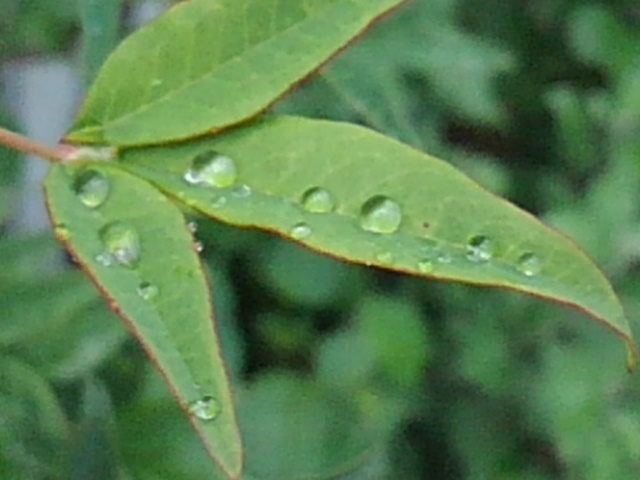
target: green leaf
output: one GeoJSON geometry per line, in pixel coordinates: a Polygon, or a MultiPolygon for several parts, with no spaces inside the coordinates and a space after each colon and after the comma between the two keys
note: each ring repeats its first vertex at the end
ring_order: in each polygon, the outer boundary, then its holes
{"type": "Polygon", "coordinates": [[[193,248],[193,240],[180,211],[164,196],[145,182],[117,169],[103,164],[70,169],[54,165],[46,182],[47,197],[57,236],[68,248],[104,294],[108,297],[113,309],[120,313],[165,377],[183,409],[190,413],[189,417],[210,452],[229,477],[238,478],[242,468],[242,449],[229,385],[212,320],[211,304],[206,280],[198,257],[193,248]],[[96,188],[96,178],[106,183],[107,187],[96,188]]]}
{"type": "Polygon", "coordinates": [[[258,114],[332,56],[382,14],[399,5],[404,0],[216,0],[194,0],[179,4],[157,21],[143,28],[121,44],[100,72],[77,122],[68,136],[69,141],[85,143],[105,143],[124,146],[157,143],[186,138],[235,124],[258,114]]]}
{"type": "Polygon", "coordinates": [[[124,166],[155,183],[160,188],[203,213],[232,224],[262,228],[299,241],[313,249],[355,262],[438,279],[512,289],[575,307],[599,320],[620,335],[628,345],[630,368],[635,362],[635,348],[624,312],[608,281],[582,250],[567,238],[547,227],[527,213],[486,191],[448,164],[369,130],[358,126],[290,117],[276,117],[220,135],[166,148],[148,148],[128,151],[123,155],[124,166]],[[213,169],[203,169],[201,154],[213,151],[220,152],[213,169]],[[197,155],[196,170],[191,169],[197,155]]]}

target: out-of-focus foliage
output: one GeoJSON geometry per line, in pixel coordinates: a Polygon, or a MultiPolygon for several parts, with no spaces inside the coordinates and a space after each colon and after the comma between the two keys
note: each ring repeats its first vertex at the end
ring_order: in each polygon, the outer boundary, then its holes
{"type": "MultiPolygon", "coordinates": [[[[339,263],[260,232],[239,230],[196,218],[205,261],[210,267],[219,327],[234,382],[247,453],[247,479],[337,478],[341,479],[534,480],[637,480],[640,469],[640,392],[638,379],[624,371],[617,342],[608,331],[580,320],[580,314],[515,294],[425,281],[339,263]]],[[[621,293],[633,323],[640,317],[640,180],[640,12],[636,2],[576,0],[415,0],[377,27],[275,109],[307,115],[361,122],[450,160],[493,191],[507,196],[569,234],[595,258],[621,293]]],[[[216,478],[209,459],[148,360],[70,263],[61,270],[63,256],[50,238],[18,238],[5,234],[0,242],[0,478],[15,479],[106,478],[155,480],[216,478]]],[[[5,0],[0,38],[3,58],[72,45],[79,27],[73,8],[42,0],[40,10],[5,0]]],[[[0,195],[17,185],[1,162],[0,195]]]]}

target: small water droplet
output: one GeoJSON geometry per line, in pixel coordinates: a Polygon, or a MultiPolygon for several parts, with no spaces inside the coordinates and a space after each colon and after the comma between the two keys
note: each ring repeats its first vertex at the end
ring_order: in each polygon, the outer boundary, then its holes
{"type": "Polygon", "coordinates": [[[189,412],[200,420],[209,421],[216,419],[222,411],[222,408],[219,402],[212,396],[204,396],[204,397],[194,402],[189,405],[189,412]]]}
{"type": "Polygon", "coordinates": [[[200,241],[195,241],[193,245],[194,245],[194,250],[198,253],[199,253],[203,252],[204,248],[204,246],[202,242],[200,241]]]}
{"type": "Polygon", "coordinates": [[[212,208],[219,209],[219,208],[223,208],[227,203],[227,198],[224,196],[220,195],[215,197],[214,198],[211,204],[212,208]]]}
{"type": "Polygon", "coordinates": [[[140,242],[136,230],[130,226],[120,222],[114,222],[104,227],[100,232],[100,236],[105,246],[106,251],[103,255],[111,255],[118,264],[131,268],[136,265],[140,257],[140,242]]]}
{"type": "Polygon", "coordinates": [[[111,267],[116,264],[116,260],[112,254],[108,252],[103,252],[101,253],[95,257],[95,259],[98,263],[104,267],[111,267]]]}
{"type": "Polygon", "coordinates": [[[402,221],[402,212],[398,203],[385,196],[378,195],[371,198],[364,203],[360,212],[360,225],[365,230],[377,233],[389,234],[397,231],[402,221]]]}
{"type": "Polygon", "coordinates": [[[335,208],[335,202],[333,197],[330,192],[323,188],[319,187],[313,187],[304,192],[301,198],[301,203],[304,209],[313,213],[327,213],[332,212],[335,208]]]}
{"type": "Polygon", "coordinates": [[[384,264],[388,265],[393,263],[394,261],[394,257],[392,253],[387,251],[383,251],[376,254],[376,260],[382,264],[384,264]]]}
{"type": "Polygon", "coordinates": [[[312,231],[310,226],[304,222],[300,222],[293,226],[290,232],[291,237],[297,240],[301,240],[311,235],[312,231]]]}
{"type": "Polygon", "coordinates": [[[439,249],[435,252],[435,257],[437,262],[441,264],[449,264],[452,262],[453,258],[451,254],[447,251],[439,249]]]}
{"type": "Polygon", "coordinates": [[[467,259],[476,263],[486,263],[493,257],[493,242],[487,237],[482,235],[478,235],[471,238],[467,244],[466,253],[467,259]]]}
{"type": "Polygon", "coordinates": [[[534,253],[528,252],[520,256],[517,263],[517,270],[526,276],[531,277],[536,275],[540,273],[542,265],[540,259],[534,253]]]}
{"type": "Polygon", "coordinates": [[[245,198],[249,197],[252,193],[252,192],[251,188],[247,185],[246,184],[242,184],[233,189],[232,194],[234,196],[238,198],[245,198]]]}
{"type": "Polygon", "coordinates": [[[197,155],[193,160],[191,166],[184,176],[185,181],[192,185],[205,185],[220,188],[224,188],[232,186],[237,181],[237,168],[235,162],[229,157],[212,150],[208,150],[197,155]]]}
{"type": "Polygon", "coordinates": [[[104,204],[108,197],[110,192],[110,184],[108,178],[104,173],[91,169],[82,171],[75,179],[73,186],[73,190],[83,204],[89,208],[97,208],[104,204]]]}
{"type": "Polygon", "coordinates": [[[418,269],[420,273],[427,274],[433,272],[434,268],[432,261],[428,259],[423,259],[418,262],[418,269]]]}
{"type": "Polygon", "coordinates": [[[159,293],[158,287],[148,282],[143,282],[138,286],[137,292],[140,297],[146,301],[150,301],[157,297],[159,293]]]}
{"type": "Polygon", "coordinates": [[[197,222],[193,221],[191,221],[187,223],[187,227],[190,232],[192,233],[196,233],[198,229],[198,225],[197,222]]]}

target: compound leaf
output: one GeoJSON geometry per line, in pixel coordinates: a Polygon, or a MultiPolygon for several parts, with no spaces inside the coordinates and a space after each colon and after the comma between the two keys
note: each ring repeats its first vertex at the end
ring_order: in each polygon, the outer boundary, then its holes
{"type": "Polygon", "coordinates": [[[635,363],[635,348],[624,312],[608,281],[582,250],[568,239],[510,203],[489,193],[448,164],[379,134],[359,126],[291,117],[273,117],[223,134],[170,147],[133,149],[123,155],[123,166],[155,183],[162,190],[207,215],[232,224],[271,230],[316,250],[351,261],[426,277],[515,290],[576,307],[604,323],[622,337],[629,347],[629,367],[635,363]]]}
{"type": "Polygon", "coordinates": [[[179,4],[162,17],[125,40],[106,63],[90,92],[79,119],[68,136],[69,141],[85,143],[106,143],[117,146],[150,144],[182,139],[240,122],[261,112],[303,78],[316,69],[381,15],[399,4],[404,0],[194,0],[179,4]]]}
{"type": "Polygon", "coordinates": [[[229,383],[219,348],[216,331],[212,322],[212,310],[206,278],[182,214],[172,202],[146,182],[105,163],[81,165],[73,168],[54,166],[46,182],[48,204],[57,235],[111,303],[112,308],[122,316],[163,374],[182,408],[186,411],[209,451],[226,473],[233,478],[239,477],[242,467],[242,448],[229,383]]]}

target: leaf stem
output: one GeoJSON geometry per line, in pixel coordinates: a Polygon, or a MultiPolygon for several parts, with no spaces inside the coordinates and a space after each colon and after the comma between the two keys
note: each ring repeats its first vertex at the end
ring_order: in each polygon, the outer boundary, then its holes
{"type": "Polygon", "coordinates": [[[64,160],[62,152],[56,149],[38,143],[31,139],[0,127],[0,144],[27,154],[35,155],[47,160],[54,162],[60,162],[64,160]]]}

